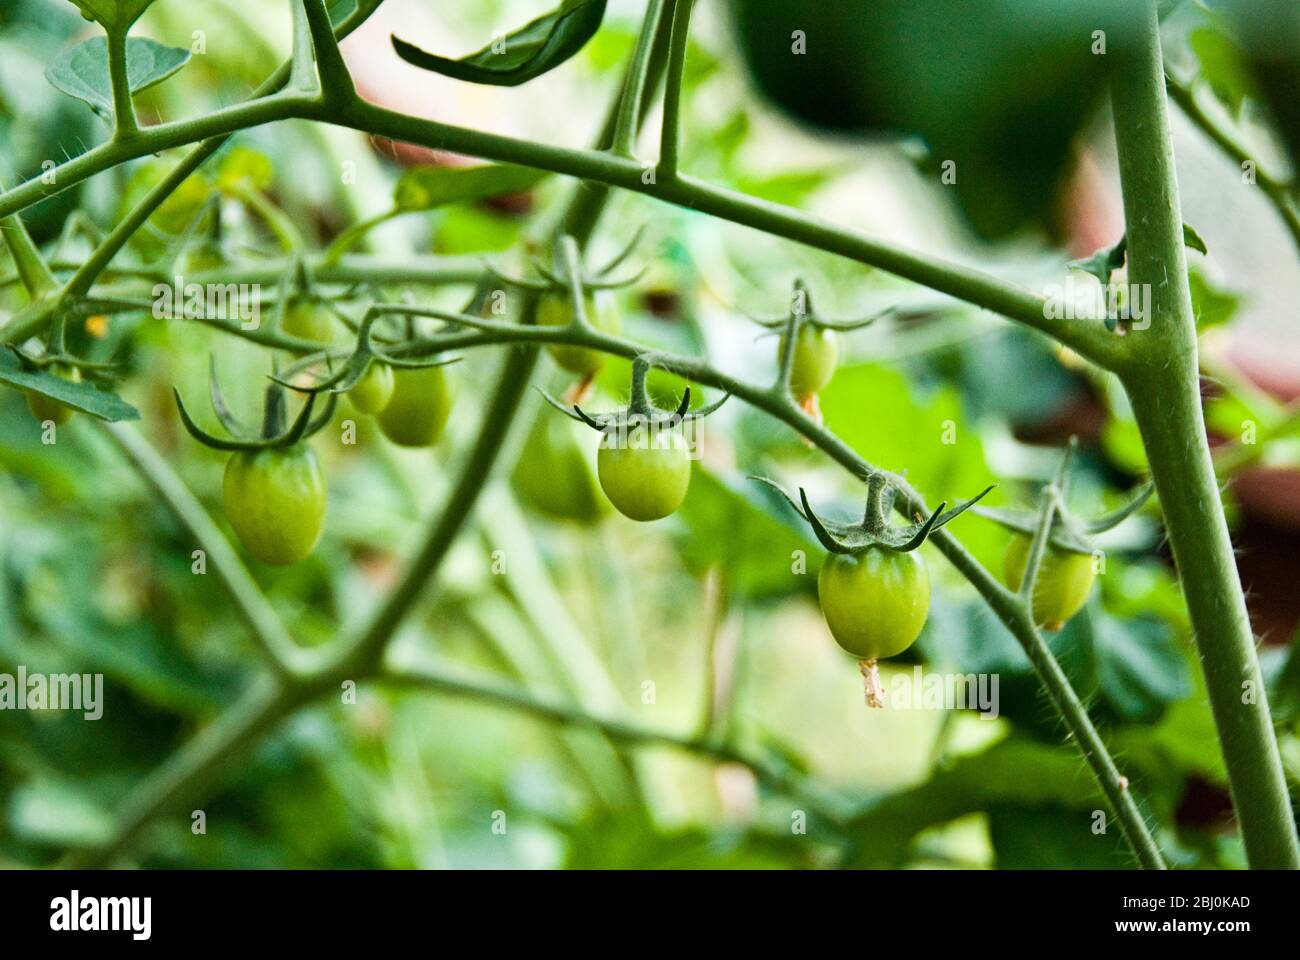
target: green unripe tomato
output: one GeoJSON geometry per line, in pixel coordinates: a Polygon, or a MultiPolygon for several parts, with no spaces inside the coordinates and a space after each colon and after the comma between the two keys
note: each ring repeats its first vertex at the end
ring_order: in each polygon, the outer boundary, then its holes
{"type": "MultiPolygon", "coordinates": [[[[598,350],[563,344],[552,344],[547,346],[548,351],[559,366],[582,377],[592,377],[602,369],[606,361],[606,355],[598,350]]],[[[599,331],[613,335],[619,332],[620,324],[617,312],[606,297],[598,297],[588,293],[584,298],[584,312],[589,323],[599,331]]],[[[537,322],[539,326],[566,326],[572,321],[573,309],[571,300],[565,295],[552,294],[543,297],[538,307],[537,322]]]]}
{"type": "Polygon", "coordinates": [[[326,481],[316,456],[304,442],[290,447],[236,452],[228,461],[224,476],[223,497],[227,516],[238,537],[250,554],[267,564],[288,565],[303,559],[314,549],[322,533],[327,503],[326,481]]]}
{"type": "Polygon", "coordinates": [[[382,431],[393,443],[408,447],[421,447],[433,445],[440,437],[448,421],[457,391],[456,375],[445,365],[418,369],[397,369],[393,371],[394,386],[390,401],[378,415],[378,421],[382,431]]]}
{"type": "MultiPolygon", "coordinates": [[[[1036,625],[1051,630],[1058,630],[1084,606],[1090,593],[1096,574],[1092,556],[1056,548],[1049,544],[1041,560],[1034,586],[1033,614],[1036,625]]],[[[1004,559],[1004,575],[1008,586],[1014,591],[1021,588],[1032,542],[1028,536],[1016,535],[1008,546],[1004,559]]]]}
{"type": "MultiPolygon", "coordinates": [[[[790,386],[795,397],[801,400],[818,393],[828,384],[834,373],[839,359],[838,337],[834,329],[820,328],[810,323],[804,323],[797,334],[792,362],[790,386]]],[[[780,338],[779,356],[784,354],[786,336],[780,338]]]]}
{"type": "Polygon", "coordinates": [[[556,416],[544,411],[533,425],[512,475],[513,488],[522,502],[548,517],[584,524],[596,523],[611,512],[610,502],[601,491],[595,465],[595,453],[590,444],[590,428],[565,417],[556,416]]]}
{"type": "Polygon", "coordinates": [[[395,387],[394,373],[391,367],[386,364],[375,361],[370,364],[366,371],[348,393],[353,404],[360,412],[374,415],[384,411],[392,398],[395,387]]]}
{"type": "Polygon", "coordinates": [[[294,298],[286,307],[282,322],[282,329],[284,333],[301,339],[318,342],[329,342],[333,337],[335,326],[335,319],[327,306],[307,298],[294,298]]]}
{"type": "MultiPolygon", "coordinates": [[[[29,409],[37,422],[43,424],[47,421],[52,421],[57,427],[67,422],[74,412],[72,408],[46,395],[28,390],[26,396],[29,409]]],[[[82,379],[80,370],[75,367],[52,366],[49,371],[59,377],[72,383],[79,383],[82,379]]]]}
{"type": "Polygon", "coordinates": [[[833,554],[828,557],[819,575],[818,588],[822,611],[833,637],[842,648],[860,660],[871,660],[895,656],[910,647],[921,631],[927,619],[930,600],[930,584],[924,561],[915,551],[899,552],[873,546],[860,554],[833,554]]]}
{"type": "Polygon", "coordinates": [[[683,502],[689,485],[691,468],[688,444],[678,428],[654,427],[640,424],[627,431],[609,430],[601,439],[597,457],[597,468],[600,485],[617,510],[631,519],[639,521],[657,520],[672,514],[683,502]]]}

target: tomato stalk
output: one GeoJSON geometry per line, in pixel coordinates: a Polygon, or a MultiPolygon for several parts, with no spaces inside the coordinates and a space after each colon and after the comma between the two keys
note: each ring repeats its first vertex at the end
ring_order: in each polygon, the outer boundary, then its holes
{"type": "Polygon", "coordinates": [[[1145,447],[1187,604],[1249,864],[1257,868],[1300,868],[1300,848],[1249,619],[1208,446],[1200,397],[1197,340],[1184,252],[1182,219],[1173,158],[1158,24],[1154,4],[1147,3],[1147,25],[1125,55],[1129,60],[1113,75],[1112,98],[1127,225],[1130,282],[1151,289],[1150,327],[1130,330],[1125,340],[1131,354],[1117,369],[1128,392],[1145,447]]]}
{"type": "Polygon", "coordinates": [[[876,658],[867,658],[859,661],[859,668],[864,680],[865,694],[865,699],[867,706],[874,709],[883,708],[885,704],[885,694],[878,667],[878,662],[876,658]]]}
{"type": "Polygon", "coordinates": [[[127,55],[128,27],[108,27],[106,31],[106,44],[114,117],[114,140],[127,140],[138,132],[138,125],[129,85],[127,55]]]}

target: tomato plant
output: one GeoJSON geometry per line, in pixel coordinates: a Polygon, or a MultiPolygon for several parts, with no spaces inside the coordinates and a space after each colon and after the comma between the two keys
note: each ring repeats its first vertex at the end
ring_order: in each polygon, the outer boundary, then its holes
{"type": "MultiPolygon", "coordinates": [[[[388,699],[416,689],[587,726],[591,741],[564,740],[581,799],[572,809],[623,811],[666,791],[652,770],[621,760],[638,743],[729,761],[778,796],[816,798],[815,765],[773,743],[815,713],[822,726],[804,736],[857,736],[823,709],[766,717],[771,743],[738,736],[734,708],[752,693],[818,676],[828,685],[797,692],[830,709],[845,699],[830,645],[764,637],[765,656],[724,664],[739,624],[794,623],[816,584],[825,624],[837,644],[860,661],[872,706],[885,706],[884,681],[904,654],[933,672],[1009,676],[1008,735],[994,751],[1052,752],[1035,785],[1069,768],[1077,748],[1096,794],[1044,786],[1031,802],[1013,792],[984,794],[967,808],[988,816],[992,863],[1011,853],[998,818],[1067,809],[1044,848],[1077,850],[1096,837],[1075,814],[1104,807],[1133,863],[1166,865],[1157,837],[1193,865],[1219,865],[1223,837],[1187,839],[1178,819],[1187,786],[1207,778],[1232,806],[1243,860],[1253,866],[1296,867],[1300,858],[1279,736],[1294,755],[1295,669],[1264,675],[1219,492],[1294,436],[1294,412],[1240,384],[1214,344],[1197,338],[1251,298],[1219,288],[1174,176],[1169,100],[1250,176],[1262,202],[1300,246],[1300,194],[1281,160],[1290,143],[1286,62],[1240,49],[1224,15],[1200,3],[734,2],[730,35],[693,24],[694,0],[652,0],[618,77],[609,63],[624,48],[601,0],[569,0],[455,59],[441,37],[389,36],[376,47],[363,30],[383,0],[286,0],[292,34],[254,50],[269,27],[259,6],[213,0],[246,41],[199,52],[192,10],[151,0],[82,0],[72,27],[21,5],[30,51],[0,16],[0,143],[21,175],[0,185],[0,400],[62,425],[57,437],[25,416],[0,421],[0,629],[81,640],[168,730],[192,727],[197,705],[225,707],[236,678],[254,693],[233,703],[152,778],[99,770],[95,781],[136,786],[106,802],[56,799],[84,813],[82,833],[50,842],[45,798],[10,797],[17,828],[41,835],[13,843],[0,831],[3,856],[67,847],[79,863],[104,866],[146,849],[150,829],[178,797],[214,790],[227,758],[306,705],[362,684],[382,707],[356,729],[405,764],[410,743],[388,699]],[[688,737],[633,725],[617,712],[689,659],[673,641],[705,635],[704,724],[688,737]],[[753,122],[747,78],[788,117],[872,141],[883,188],[865,191],[861,150],[805,140],[776,116],[753,122]],[[373,62],[448,77],[428,117],[403,111],[373,62]],[[504,89],[482,102],[519,103],[510,124],[459,125],[457,98],[476,84],[504,89]],[[434,648],[509,672],[518,689],[444,674],[430,659],[395,654],[434,648]],[[790,306],[761,324],[768,347],[747,350],[741,313],[794,276],[790,306]],[[130,517],[93,552],[39,528],[51,502],[80,530],[130,517]],[[1088,191],[1064,202],[1112,150],[1124,223],[1088,191]],[[609,112],[590,123],[593,147],[550,128],[607,87],[609,112]],[[218,499],[243,551],[264,564],[292,568],[326,540],[326,563],[283,571],[249,568],[207,511],[218,499]],[[209,432],[189,413],[199,370],[221,431],[209,432]],[[1167,749],[1190,729],[1218,731],[1218,754],[1167,749]],[[1049,478],[1040,442],[1085,434],[1049,478]],[[535,422],[520,422],[534,387],[567,390],[535,422]],[[626,406],[587,410],[589,390],[621,396],[621,365],[631,363],[626,406]],[[750,473],[804,487],[784,502],[742,481],[750,473]],[[204,648],[190,676],[135,675],[204,648]],[[247,73],[277,48],[293,52],[248,95],[247,73]],[[179,424],[201,445],[229,455],[218,496],[213,461],[190,441],[176,442],[179,424]],[[1122,770],[1106,744],[1149,742],[1122,770]],[[339,395],[379,426],[334,419],[339,395]],[[1013,532],[999,572],[991,521],[1013,532]],[[1078,279],[1099,305],[1055,297],[1078,279]],[[1204,427],[1207,411],[1229,453],[1212,452],[1204,427]],[[612,508],[647,527],[595,522],[612,508]],[[421,457],[395,456],[392,445],[443,448],[421,457]],[[118,655],[124,643],[155,643],[145,656],[118,655]],[[941,235],[952,259],[918,249],[941,235]],[[114,449],[141,478],[123,484],[114,449]],[[263,394],[260,425],[240,419],[263,394]]],[[[876,804],[825,804],[826,860],[843,866],[912,863],[911,834],[889,847],[893,824],[876,804]]],[[[433,845],[403,831],[376,844],[416,861],[433,845]]],[[[391,777],[402,801],[419,795],[428,765],[391,777]]],[[[935,749],[928,789],[981,782],[938,774],[952,758],[935,749]]]]}

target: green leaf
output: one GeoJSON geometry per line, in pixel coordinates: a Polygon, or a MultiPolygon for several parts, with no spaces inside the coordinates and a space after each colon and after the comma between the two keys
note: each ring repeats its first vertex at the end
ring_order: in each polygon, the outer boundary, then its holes
{"type": "Polygon", "coordinates": [[[1206,81],[1217,98],[1227,106],[1233,116],[1238,114],[1244,101],[1249,98],[1260,99],[1249,69],[1244,52],[1228,32],[1221,16],[1211,15],[1202,8],[1203,15],[1210,15],[1215,24],[1199,27],[1190,34],[1188,42],[1200,65],[1200,76],[1206,81]]]}
{"type": "MultiPolygon", "coordinates": [[[[934,508],[945,499],[950,505],[964,500],[993,482],[977,429],[966,421],[961,394],[950,385],[931,390],[914,388],[905,373],[884,364],[843,365],[819,397],[826,425],[866,460],[884,469],[903,472],[934,508]],[[924,425],[933,443],[902,424],[924,425]]],[[[955,521],[958,536],[983,563],[999,564],[1005,538],[995,527],[965,515],[955,521]]],[[[838,507],[827,502],[824,514],[834,518],[860,518],[865,487],[858,485],[849,499],[838,507]]],[[[1001,489],[993,491],[985,502],[995,502],[1004,495],[1001,489]]]]}
{"type": "Polygon", "coordinates": [[[940,670],[960,670],[965,673],[1002,675],[1004,682],[1007,675],[1028,673],[1032,668],[1022,649],[1004,625],[983,601],[957,601],[945,592],[935,591],[932,597],[930,615],[914,649],[923,661],[940,670]]]}
{"type": "Polygon", "coordinates": [[[822,170],[811,170],[789,171],[768,176],[737,176],[736,188],[746,195],[788,206],[800,206],[814,193],[836,176],[838,171],[826,169],[822,170]]]}
{"type": "Polygon", "coordinates": [[[1195,250],[1203,255],[1208,255],[1208,249],[1204,241],[1193,227],[1185,223],[1183,225],[1183,237],[1184,245],[1189,248],[1195,250]]]}
{"type": "Polygon", "coordinates": [[[1275,673],[1270,677],[1269,696],[1275,720],[1278,724],[1289,723],[1300,714],[1300,640],[1293,638],[1285,656],[1275,673]]]}
{"type": "Polygon", "coordinates": [[[1015,804],[999,804],[989,811],[989,831],[995,853],[996,868],[1002,870],[1029,869],[1045,870],[1060,869],[1110,870],[1135,866],[1125,848],[1118,828],[1101,835],[1093,832],[1090,820],[1080,817],[1077,812],[1054,805],[1037,807],[1015,804]]]}
{"type": "Polygon", "coordinates": [[[452,203],[479,200],[506,194],[522,192],[533,187],[546,175],[544,171],[504,164],[455,168],[441,167],[420,167],[407,170],[398,181],[394,191],[394,203],[399,211],[407,212],[426,210],[452,203]]]}
{"type": "Polygon", "coordinates": [[[776,869],[811,866],[816,849],[806,837],[789,835],[788,828],[784,833],[770,834],[755,829],[712,832],[698,827],[663,828],[653,822],[643,808],[627,808],[616,812],[597,816],[566,827],[568,849],[565,868],[578,870],[593,869],[776,869]]]}
{"type": "Polygon", "coordinates": [[[913,838],[922,830],[1006,802],[1074,810],[1080,831],[1090,830],[1088,812],[1102,801],[1081,757],[1072,749],[1045,746],[1026,739],[1013,738],[1002,741],[981,754],[964,756],[917,787],[886,796],[851,821],[849,829],[857,842],[855,859],[845,866],[868,867],[906,863],[913,838]]]}
{"type": "Polygon", "coordinates": [[[442,216],[434,236],[433,252],[445,256],[457,256],[506,251],[518,243],[521,236],[521,223],[517,220],[502,216],[489,210],[468,206],[451,206],[442,216]]]}
{"type": "Polygon", "coordinates": [[[72,383],[45,371],[29,368],[10,350],[0,350],[0,381],[23,390],[32,391],[52,398],[72,408],[110,422],[140,419],[139,411],[116,395],[96,388],[87,382],[72,383]]]}
{"type": "MultiPolygon", "coordinates": [[[[62,92],[87,103],[102,116],[111,116],[113,106],[106,37],[97,36],[62,51],[46,68],[45,75],[50,84],[62,92]]],[[[191,58],[188,50],[163,45],[151,40],[131,37],[127,41],[127,72],[130,91],[134,95],[166,79],[182,68],[191,58]]]]}
{"type": "Polygon", "coordinates": [[[1135,618],[1120,620],[1107,614],[1098,606],[1091,606],[1082,617],[1090,633],[1091,645],[1100,692],[1122,719],[1135,722],[1150,722],[1159,718],[1165,707],[1189,695],[1191,687],[1183,657],[1169,629],[1160,622],[1135,618]]]}
{"type": "Polygon", "coordinates": [[[71,783],[44,777],[17,786],[9,801],[9,827],[16,836],[30,843],[77,847],[87,847],[102,843],[112,836],[113,818],[110,812],[100,807],[71,783]]]}
{"type": "Polygon", "coordinates": [[[600,28],[607,0],[565,0],[560,7],[532,21],[513,33],[497,39],[487,47],[462,59],[456,60],[433,55],[393,35],[392,43],[399,56],[415,66],[456,79],[490,85],[517,86],[551,70],[575,55],[600,28]]]}
{"type": "Polygon", "coordinates": [[[1189,282],[1196,326],[1199,333],[1228,323],[1233,317],[1241,304],[1241,297],[1215,286],[1198,270],[1189,270],[1189,282]]]}
{"type": "MultiPolygon", "coordinates": [[[[1097,278],[1102,285],[1108,284],[1112,273],[1124,266],[1126,259],[1126,247],[1127,239],[1125,234],[1113,247],[1100,249],[1090,257],[1070,262],[1067,266],[1089,273],[1097,278]]],[[[1195,229],[1183,223],[1183,239],[1184,245],[1205,255],[1209,254],[1207,246],[1195,229]]]]}
{"type": "Polygon", "coordinates": [[[1090,274],[1097,278],[1102,285],[1108,284],[1112,273],[1124,265],[1126,253],[1126,237],[1122,237],[1119,242],[1112,247],[1100,249],[1088,258],[1070,262],[1068,266],[1073,269],[1077,269],[1090,274]]]}
{"type": "Polygon", "coordinates": [[[782,596],[815,587],[817,569],[824,553],[811,536],[806,525],[783,503],[768,495],[755,482],[730,482],[702,468],[694,470],[687,498],[677,515],[686,525],[678,546],[689,569],[700,574],[715,566],[726,575],[728,589],[735,595],[753,598],[782,596]],[[806,569],[802,575],[792,572],[796,551],[802,551],[806,569]]]}
{"type": "Polygon", "coordinates": [[[1184,671],[1190,682],[1191,694],[1170,706],[1156,727],[1129,728],[1129,734],[1140,740],[1142,747],[1153,747],[1181,770],[1194,772],[1215,784],[1227,785],[1227,775],[1222,754],[1218,747],[1215,723],[1209,707],[1203,672],[1199,667],[1195,650],[1184,650],[1184,671]]]}
{"type": "Polygon", "coordinates": [[[155,0],[71,0],[79,9],[85,19],[99,22],[109,32],[125,31],[150,7],[155,0]]]}

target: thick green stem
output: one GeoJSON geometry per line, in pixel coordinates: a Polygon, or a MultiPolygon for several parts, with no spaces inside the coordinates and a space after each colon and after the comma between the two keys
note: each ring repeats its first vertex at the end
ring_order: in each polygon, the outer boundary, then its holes
{"type": "Polygon", "coordinates": [[[347,99],[355,96],[353,82],[338,46],[337,38],[345,34],[332,28],[324,0],[298,0],[303,6],[312,38],[313,49],[322,89],[328,99],[347,99]]]}
{"type": "Polygon", "coordinates": [[[107,31],[107,52],[114,111],[114,139],[128,139],[139,130],[129,87],[127,53],[127,30],[111,29],[107,31]]]}
{"type": "Polygon", "coordinates": [[[678,175],[681,131],[682,93],[690,20],[695,0],[673,0],[667,11],[671,28],[671,37],[665,81],[665,88],[659,160],[656,174],[660,177],[671,181],[678,175]]]}
{"type": "Polygon", "coordinates": [[[1181,377],[1167,371],[1125,381],[1143,439],[1188,608],[1231,789],[1235,810],[1252,868],[1300,868],[1296,830],[1253,637],[1205,434],[1194,368],[1183,368],[1181,377]]]}
{"type": "Polygon", "coordinates": [[[627,157],[634,157],[636,136],[641,127],[642,103],[649,85],[651,58],[663,8],[663,0],[650,0],[634,54],[625,78],[625,85],[617,112],[612,148],[617,154],[627,157]]]}
{"type": "Polygon", "coordinates": [[[0,220],[0,232],[9,250],[18,278],[32,300],[38,300],[56,287],[57,283],[20,216],[16,214],[0,220]]]}
{"type": "Polygon", "coordinates": [[[1153,5],[1148,7],[1148,21],[1114,76],[1112,94],[1127,225],[1130,284],[1150,291],[1150,327],[1129,332],[1132,360],[1121,371],[1143,439],[1187,603],[1248,859],[1253,868],[1300,868],[1300,849],[1251,629],[1207,441],[1200,398],[1196,334],[1183,247],[1182,222],[1169,127],[1158,26],[1153,5]]]}

